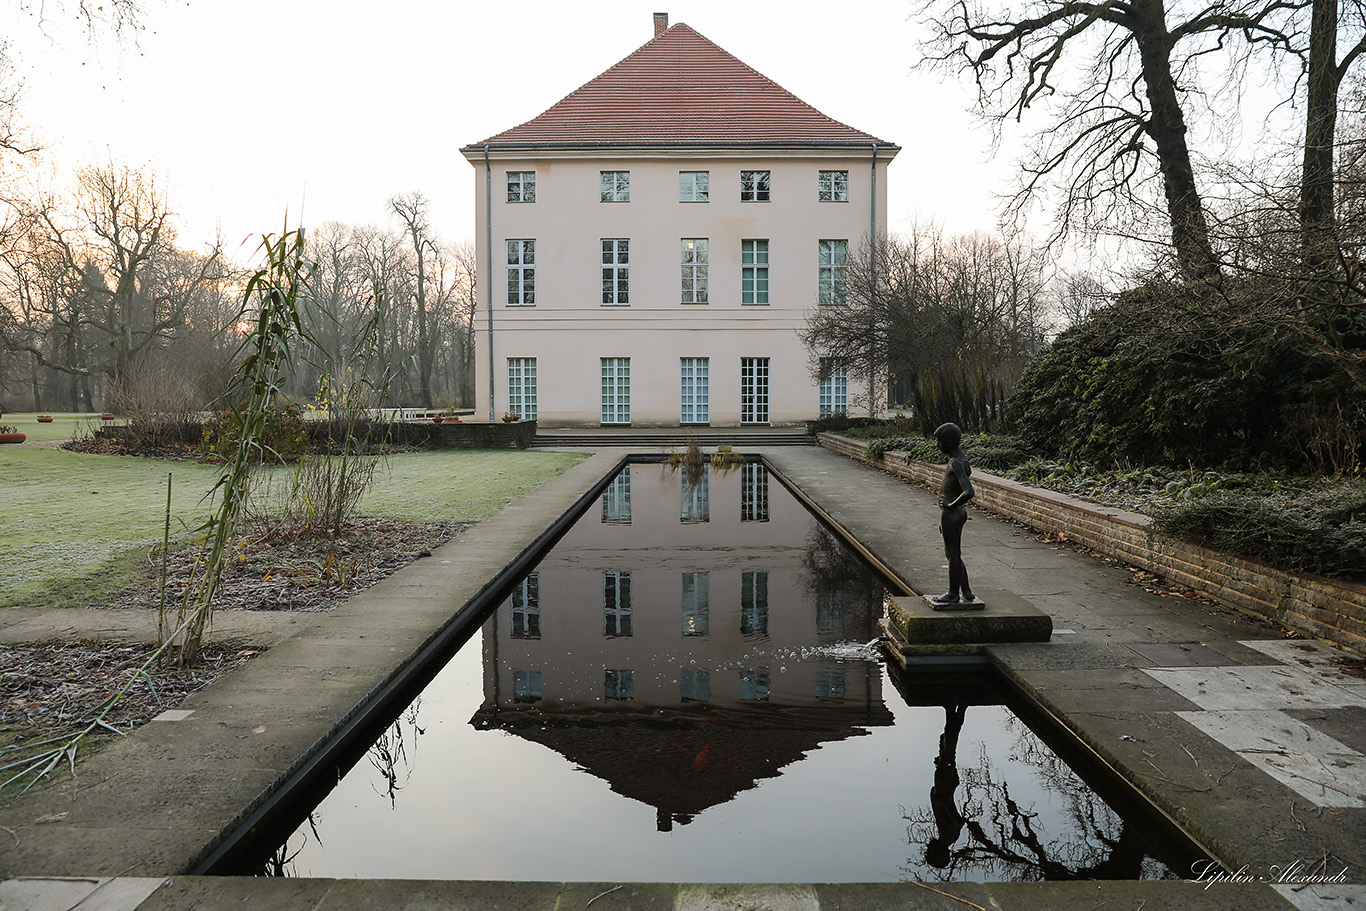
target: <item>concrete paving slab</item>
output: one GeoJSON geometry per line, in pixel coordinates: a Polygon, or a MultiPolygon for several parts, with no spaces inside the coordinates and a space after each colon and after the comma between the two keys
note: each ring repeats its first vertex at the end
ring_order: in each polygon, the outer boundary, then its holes
{"type": "Polygon", "coordinates": [[[1292,911],[1293,906],[1269,886],[1259,883],[1206,885],[1185,881],[1128,883],[993,883],[986,886],[993,908],[1002,911],[1056,911],[1060,909],[1076,909],[1080,911],[1104,911],[1108,909],[1139,909],[1143,911],[1225,911],[1234,907],[1242,911],[1292,911]]]}
{"type": "Polygon", "coordinates": [[[19,878],[0,882],[0,911],[19,910],[32,911],[133,911],[150,895],[165,882],[161,878],[119,877],[75,880],[19,878]],[[71,890],[71,886],[79,886],[79,897],[75,898],[71,890]]]}
{"type": "Polygon", "coordinates": [[[1366,754],[1366,708],[1358,707],[1347,707],[1332,709],[1286,709],[1286,714],[1341,742],[1360,753],[1366,754]]]}
{"type": "Polygon", "coordinates": [[[1288,884],[1276,884],[1272,887],[1289,902],[1292,906],[1300,911],[1350,911],[1354,909],[1366,909],[1366,885],[1337,884],[1331,885],[1312,884],[1303,886],[1288,884]]]}
{"type": "Polygon", "coordinates": [[[238,911],[245,908],[255,911],[315,911],[334,886],[335,881],[323,879],[225,877],[200,877],[178,876],[168,880],[138,907],[138,911],[238,911]]]}
{"type": "Polygon", "coordinates": [[[1242,644],[1249,648],[1287,665],[1301,668],[1335,685],[1349,688],[1358,693],[1366,693],[1366,677],[1355,676],[1347,673],[1344,665],[1334,662],[1335,658],[1357,659],[1361,656],[1353,655],[1331,643],[1320,640],[1279,640],[1246,641],[1242,644]]]}
{"type": "Polygon", "coordinates": [[[1152,662],[1120,643],[1094,644],[1069,641],[1063,642],[993,644],[992,651],[1013,668],[1018,670],[1085,668],[1100,669],[1152,667],[1152,662]]]}
{"type": "Polygon", "coordinates": [[[813,886],[793,884],[690,884],[681,886],[676,894],[675,911],[821,911],[813,886]]]}
{"type": "Polygon", "coordinates": [[[673,884],[643,883],[563,883],[558,898],[558,909],[584,909],[591,904],[594,911],[674,911],[677,888],[673,884]]]}
{"type": "Polygon", "coordinates": [[[1201,667],[1234,666],[1240,663],[1201,643],[1161,642],[1157,643],[1133,643],[1128,646],[1158,667],[1201,667]]]}
{"type": "Polygon", "coordinates": [[[375,911],[448,911],[454,907],[464,911],[512,911],[518,909],[553,911],[558,908],[562,885],[558,883],[424,881],[404,880],[332,880],[332,887],[318,904],[315,911],[361,911],[366,908],[375,911]]]}
{"type": "Polygon", "coordinates": [[[1281,711],[1259,709],[1251,711],[1209,711],[1177,712],[1179,716],[1320,807],[1366,807],[1366,756],[1281,711]]]}
{"type": "Polygon", "coordinates": [[[1204,709],[1251,709],[1324,708],[1366,705],[1366,697],[1327,682],[1323,678],[1296,667],[1282,666],[1258,667],[1174,668],[1149,668],[1145,671],[1204,709]]]}
{"type": "Polygon", "coordinates": [[[967,883],[919,883],[903,880],[895,882],[875,883],[819,884],[814,887],[822,911],[934,911],[964,911],[972,905],[988,908],[992,907],[986,888],[979,884],[967,883]]]}

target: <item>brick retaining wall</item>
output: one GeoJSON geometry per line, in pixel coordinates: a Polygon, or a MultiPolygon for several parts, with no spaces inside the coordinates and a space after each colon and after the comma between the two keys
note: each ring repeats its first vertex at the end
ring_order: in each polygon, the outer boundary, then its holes
{"type": "MultiPolygon", "coordinates": [[[[1104,506],[1045,489],[1036,488],[974,470],[975,503],[982,508],[1022,522],[1037,530],[1064,534],[1066,538],[1191,589],[1202,592],[1293,629],[1366,652],[1366,586],[1311,576],[1292,575],[1251,561],[1151,531],[1149,517],[1121,509],[1104,506]]],[[[815,437],[820,446],[934,490],[939,488],[943,467],[910,459],[903,452],[889,452],[876,461],[864,458],[866,442],[823,432],[815,437]]]]}

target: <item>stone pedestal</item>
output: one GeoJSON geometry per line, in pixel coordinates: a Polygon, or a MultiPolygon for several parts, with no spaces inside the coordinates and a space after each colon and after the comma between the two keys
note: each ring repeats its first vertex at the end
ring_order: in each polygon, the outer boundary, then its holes
{"type": "Polygon", "coordinates": [[[895,596],[890,599],[888,626],[902,645],[911,648],[923,645],[968,644],[1048,641],[1052,632],[1052,618],[1018,598],[1007,598],[989,608],[981,601],[951,605],[932,605],[928,598],[917,596],[895,596]]]}

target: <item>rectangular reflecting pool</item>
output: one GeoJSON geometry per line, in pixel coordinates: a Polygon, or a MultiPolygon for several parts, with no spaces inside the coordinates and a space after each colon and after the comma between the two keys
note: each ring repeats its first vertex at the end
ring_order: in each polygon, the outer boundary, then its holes
{"type": "Polygon", "coordinates": [[[999,880],[1175,878],[1186,863],[1118,814],[1004,703],[1008,696],[986,675],[902,675],[893,680],[871,648],[888,593],[884,581],[756,462],[688,471],[661,464],[632,464],[610,482],[599,499],[491,611],[476,640],[466,643],[263,865],[266,874],[330,877],[601,881],[796,882],[884,881],[890,878],[999,880]]]}

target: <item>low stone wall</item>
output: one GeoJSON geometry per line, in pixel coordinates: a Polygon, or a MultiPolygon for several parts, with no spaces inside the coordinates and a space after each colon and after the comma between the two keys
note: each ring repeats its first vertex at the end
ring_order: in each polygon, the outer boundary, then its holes
{"type": "MultiPolygon", "coordinates": [[[[1037,530],[1064,534],[1067,539],[1156,574],[1172,582],[1212,596],[1296,630],[1366,652],[1366,586],[1317,577],[1296,575],[1152,531],[1149,517],[1019,483],[974,470],[975,504],[985,509],[1022,522],[1037,530]]],[[[934,490],[942,478],[942,466],[909,459],[905,453],[889,452],[876,461],[864,458],[865,442],[823,432],[816,437],[818,445],[934,490]]]]}
{"type": "Polygon", "coordinates": [[[510,423],[464,422],[443,422],[439,424],[427,420],[394,423],[395,435],[406,444],[439,448],[458,448],[491,449],[507,448],[524,449],[529,447],[537,431],[537,423],[533,421],[521,421],[510,423]]]}

